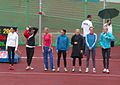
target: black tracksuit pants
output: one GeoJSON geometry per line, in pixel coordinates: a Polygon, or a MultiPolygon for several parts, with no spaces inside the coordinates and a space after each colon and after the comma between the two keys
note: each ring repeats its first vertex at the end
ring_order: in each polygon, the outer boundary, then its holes
{"type": "Polygon", "coordinates": [[[9,65],[10,63],[13,67],[14,64],[14,60],[15,52],[15,47],[8,47],[8,53],[9,65]]]}
{"type": "Polygon", "coordinates": [[[32,58],[34,54],[34,48],[32,48],[26,47],[27,59],[27,65],[30,66],[32,61],[32,58]]]}

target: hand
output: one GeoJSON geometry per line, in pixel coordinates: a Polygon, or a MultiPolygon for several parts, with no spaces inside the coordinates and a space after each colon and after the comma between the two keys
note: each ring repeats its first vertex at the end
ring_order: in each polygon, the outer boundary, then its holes
{"type": "Polygon", "coordinates": [[[93,48],[89,48],[90,52],[92,49],[93,48]]]}
{"type": "Polygon", "coordinates": [[[8,51],[8,48],[6,48],[6,51],[8,51]]]}
{"type": "Polygon", "coordinates": [[[74,44],[78,44],[78,42],[74,42],[74,44]]]}
{"type": "Polygon", "coordinates": [[[68,51],[65,52],[68,54],[68,51]]]}
{"type": "Polygon", "coordinates": [[[82,53],[83,53],[83,50],[79,51],[82,53]]]}
{"type": "Polygon", "coordinates": [[[106,36],[106,32],[103,36],[105,37],[106,36]]]}
{"type": "Polygon", "coordinates": [[[49,48],[53,50],[53,47],[51,47],[49,48]]]}
{"type": "Polygon", "coordinates": [[[44,50],[42,48],[42,53],[44,53],[44,50]]]}
{"type": "Polygon", "coordinates": [[[50,52],[51,48],[50,49],[49,47],[48,52],[50,52]]]}
{"type": "Polygon", "coordinates": [[[55,51],[58,53],[58,50],[55,51]]]}
{"type": "Polygon", "coordinates": [[[26,30],[29,30],[29,27],[26,27],[26,30]]]}
{"type": "Polygon", "coordinates": [[[17,49],[15,49],[15,52],[17,52],[17,49]]]}

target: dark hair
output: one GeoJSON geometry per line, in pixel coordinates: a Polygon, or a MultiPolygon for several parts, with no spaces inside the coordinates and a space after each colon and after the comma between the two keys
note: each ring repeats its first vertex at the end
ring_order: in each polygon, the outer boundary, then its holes
{"type": "Polygon", "coordinates": [[[29,27],[29,31],[33,30],[33,28],[31,27],[29,27]]]}
{"type": "Polygon", "coordinates": [[[87,18],[91,18],[93,16],[89,15],[88,14],[87,18]]]}
{"type": "Polygon", "coordinates": [[[11,28],[15,31],[17,31],[17,27],[13,27],[11,28]]]}
{"type": "Polygon", "coordinates": [[[89,30],[92,28],[94,29],[94,27],[90,27],[89,30]]]}
{"type": "Polygon", "coordinates": [[[66,30],[64,29],[61,30],[66,34],[66,30]]]}
{"type": "Polygon", "coordinates": [[[107,23],[110,21],[112,20],[107,20],[107,23]]]}

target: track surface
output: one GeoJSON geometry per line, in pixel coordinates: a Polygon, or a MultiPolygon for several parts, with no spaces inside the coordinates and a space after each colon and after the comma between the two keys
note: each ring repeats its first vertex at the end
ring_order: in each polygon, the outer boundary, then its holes
{"type": "MultiPolygon", "coordinates": [[[[120,51],[120,47],[118,47],[112,48],[112,50],[110,62],[110,69],[111,73],[109,74],[103,74],[102,72],[103,66],[102,62],[101,49],[99,48],[97,48],[97,54],[96,58],[97,72],[96,74],[92,73],[92,65],[90,62],[90,68],[91,68],[89,73],[85,73],[85,56],[83,59],[83,67],[82,71],[84,72],[80,73],[78,72],[78,68],[77,68],[75,73],[71,72],[72,66],[72,59],[70,58],[71,48],[69,52],[68,51],[67,63],[68,67],[68,71],[66,74],[63,70],[63,60],[61,60],[61,69],[59,73],[57,72],[50,72],[52,71],[44,72],[43,69],[43,56],[41,52],[41,48],[36,46],[35,53],[33,60],[32,65],[35,69],[32,71],[26,71],[25,69],[26,65],[25,48],[24,46],[20,46],[19,48],[21,53],[22,53],[22,58],[21,62],[15,65],[15,70],[13,71],[8,70],[9,65],[5,63],[0,63],[0,85],[103,85],[120,85],[120,51]]],[[[54,61],[56,67],[57,55],[54,48],[54,61]]]]}

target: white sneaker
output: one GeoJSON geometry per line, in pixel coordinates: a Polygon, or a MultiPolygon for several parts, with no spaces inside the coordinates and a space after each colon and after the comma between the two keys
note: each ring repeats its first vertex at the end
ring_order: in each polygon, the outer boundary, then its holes
{"type": "Polygon", "coordinates": [[[57,72],[61,71],[60,70],[60,68],[57,68],[57,72]]]}
{"type": "Polygon", "coordinates": [[[55,72],[55,69],[52,69],[53,72],[55,72]]]}
{"type": "Polygon", "coordinates": [[[67,68],[64,68],[64,71],[67,72],[68,71],[67,68]]]}
{"type": "Polygon", "coordinates": [[[75,68],[74,69],[73,67],[72,72],[75,72],[75,68]]]}
{"type": "Polygon", "coordinates": [[[96,73],[96,69],[94,67],[93,69],[93,73],[96,73]]]}
{"type": "Polygon", "coordinates": [[[106,70],[104,67],[103,72],[104,73],[106,73],[107,68],[106,70]]]}
{"type": "Polygon", "coordinates": [[[47,71],[49,69],[45,68],[44,67],[44,71],[47,71]]]}
{"type": "Polygon", "coordinates": [[[30,66],[28,66],[27,65],[26,70],[30,70],[30,66]]]}
{"type": "Polygon", "coordinates": [[[80,66],[79,71],[80,72],[82,72],[82,68],[80,66]]]}
{"type": "Polygon", "coordinates": [[[106,73],[110,74],[108,73],[110,73],[109,69],[106,69],[106,73]]]}
{"type": "Polygon", "coordinates": [[[89,68],[86,68],[86,71],[84,72],[88,73],[89,72],[89,68]]]}
{"type": "Polygon", "coordinates": [[[34,70],[34,68],[30,66],[30,70],[34,70]]]}

